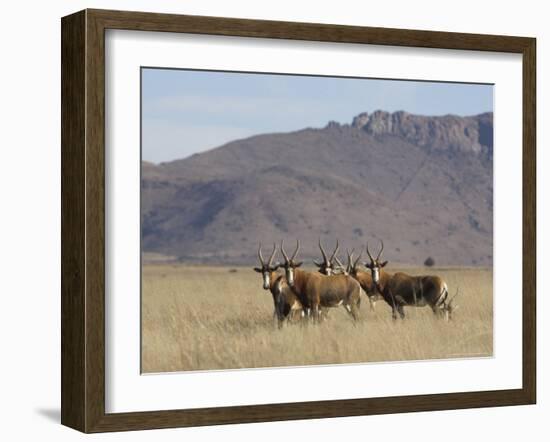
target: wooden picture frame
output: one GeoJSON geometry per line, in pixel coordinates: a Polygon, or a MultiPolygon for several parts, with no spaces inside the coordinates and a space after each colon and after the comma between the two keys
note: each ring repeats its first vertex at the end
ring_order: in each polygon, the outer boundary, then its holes
{"type": "Polygon", "coordinates": [[[98,432],[332,417],[529,404],[535,403],[536,397],[536,98],[536,42],[533,38],[332,25],[98,10],[86,10],[62,18],[62,340],[62,424],[86,432],[98,432]],[[105,102],[105,29],[116,29],[316,41],[514,53],[522,54],[523,80],[523,323],[522,387],[518,389],[275,404],[106,414],[105,407],[105,102]]]}

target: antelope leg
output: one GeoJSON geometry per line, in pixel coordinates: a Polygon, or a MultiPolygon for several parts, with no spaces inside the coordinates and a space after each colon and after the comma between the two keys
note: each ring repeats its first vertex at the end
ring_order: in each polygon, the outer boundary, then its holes
{"type": "Polygon", "coordinates": [[[345,304],[346,311],[347,311],[354,321],[354,322],[357,321],[358,317],[358,309],[357,304],[345,304]]]}
{"type": "Polygon", "coordinates": [[[399,304],[397,307],[398,312],[402,320],[403,319],[405,318],[404,308],[403,305],[399,304]]]}
{"type": "Polygon", "coordinates": [[[319,306],[320,305],[314,305],[311,310],[312,318],[314,322],[319,322],[320,317],[319,306]]]}

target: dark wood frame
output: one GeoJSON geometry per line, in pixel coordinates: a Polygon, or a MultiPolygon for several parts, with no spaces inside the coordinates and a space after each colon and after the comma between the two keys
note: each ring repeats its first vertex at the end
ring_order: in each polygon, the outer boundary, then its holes
{"type": "Polygon", "coordinates": [[[331,417],[528,404],[536,402],[536,54],[536,40],[532,38],[302,23],[98,10],[85,10],[62,18],[62,283],[62,336],[62,392],[61,423],[84,432],[97,432],[331,417]],[[104,37],[106,29],[121,29],[301,40],[519,53],[523,59],[523,386],[519,389],[293,403],[107,414],[105,410],[105,272],[104,268],[105,222],[105,130],[104,37]]]}

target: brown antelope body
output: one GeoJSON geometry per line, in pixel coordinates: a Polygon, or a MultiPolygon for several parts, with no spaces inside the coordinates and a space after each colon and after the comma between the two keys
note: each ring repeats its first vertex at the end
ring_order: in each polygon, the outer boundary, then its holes
{"type": "Polygon", "coordinates": [[[261,243],[258,250],[258,256],[261,266],[253,268],[255,271],[262,274],[263,284],[263,288],[270,291],[273,297],[274,307],[274,316],[277,320],[278,327],[281,328],[284,324],[285,320],[291,320],[303,317],[303,310],[302,305],[294,292],[288,285],[285,280],[283,275],[279,275],[277,272],[279,265],[272,265],[276,251],[276,247],[275,243],[271,256],[266,264],[261,253],[261,243]]]}
{"type": "Polygon", "coordinates": [[[294,261],[299,250],[299,241],[291,258],[288,257],[284,250],[283,242],[281,242],[281,251],[285,260],[283,266],[285,270],[285,274],[288,285],[291,287],[299,299],[307,314],[312,316],[315,321],[319,319],[320,308],[343,306],[354,320],[358,319],[359,308],[361,299],[360,295],[362,290],[358,282],[346,275],[341,274],[337,275],[325,276],[315,272],[309,272],[299,269],[303,262],[294,261]]]}
{"type": "Polygon", "coordinates": [[[398,312],[401,318],[405,317],[404,306],[413,306],[418,307],[429,306],[435,314],[448,320],[452,318],[452,312],[459,306],[453,307],[452,303],[458,292],[451,300],[447,301],[449,294],[447,284],[440,277],[431,275],[423,276],[412,276],[402,272],[391,274],[381,269],[387,265],[388,261],[380,262],[380,257],[383,250],[383,243],[381,240],[381,248],[376,258],[372,257],[367,244],[367,251],[370,261],[364,264],[370,269],[373,282],[385,301],[392,309],[392,316],[395,320],[398,312]]]}

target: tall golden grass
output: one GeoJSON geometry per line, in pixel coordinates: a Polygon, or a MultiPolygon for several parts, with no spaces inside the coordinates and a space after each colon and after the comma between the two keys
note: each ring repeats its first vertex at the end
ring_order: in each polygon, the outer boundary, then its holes
{"type": "MultiPolygon", "coordinates": [[[[392,321],[390,307],[380,300],[372,312],[365,297],[362,301],[360,320],[355,324],[342,307],[331,309],[326,321],[314,325],[301,322],[287,325],[279,330],[273,320],[273,303],[271,293],[262,289],[260,275],[248,268],[194,267],[179,265],[147,265],[143,267],[142,316],[142,369],[143,373],[197,370],[292,366],[327,364],[491,356],[493,349],[492,271],[488,269],[468,268],[430,269],[429,273],[438,275],[446,279],[452,296],[460,287],[460,294],[456,302],[460,305],[451,323],[435,318],[429,307],[405,308],[406,320],[392,321]]],[[[405,269],[410,274],[424,274],[426,269],[405,269]]]]}

